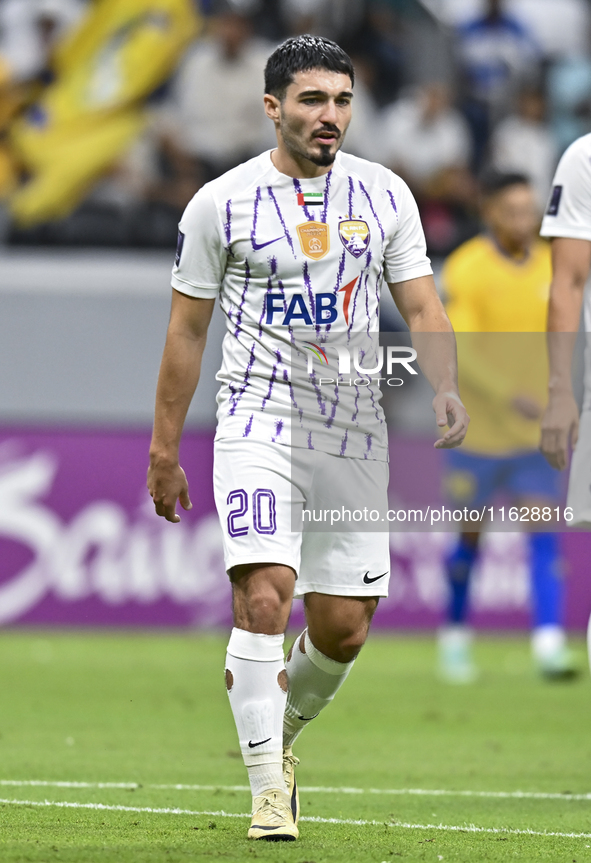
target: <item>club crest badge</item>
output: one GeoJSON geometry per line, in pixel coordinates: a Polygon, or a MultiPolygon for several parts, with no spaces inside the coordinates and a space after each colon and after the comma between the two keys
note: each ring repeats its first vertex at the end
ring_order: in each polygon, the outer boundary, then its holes
{"type": "Polygon", "coordinates": [[[370,230],[368,224],[364,220],[358,219],[348,219],[339,222],[339,236],[344,246],[355,258],[359,258],[368,248],[370,240],[370,230]]]}
{"type": "Polygon", "coordinates": [[[308,221],[297,226],[297,231],[300,244],[302,251],[306,256],[316,260],[323,258],[328,252],[330,248],[329,233],[329,229],[327,224],[315,221],[308,221]]]}

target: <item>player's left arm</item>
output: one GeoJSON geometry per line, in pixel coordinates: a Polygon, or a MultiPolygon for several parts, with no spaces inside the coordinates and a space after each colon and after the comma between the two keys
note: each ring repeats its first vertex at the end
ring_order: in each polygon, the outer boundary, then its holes
{"type": "Polygon", "coordinates": [[[469,418],[458,391],[456,341],[451,324],[438,295],[432,274],[396,283],[388,283],[392,296],[411,333],[413,344],[416,350],[420,367],[434,390],[433,407],[438,428],[449,427],[447,432],[435,444],[435,448],[452,448],[461,445],[467,431],[469,418]]]}

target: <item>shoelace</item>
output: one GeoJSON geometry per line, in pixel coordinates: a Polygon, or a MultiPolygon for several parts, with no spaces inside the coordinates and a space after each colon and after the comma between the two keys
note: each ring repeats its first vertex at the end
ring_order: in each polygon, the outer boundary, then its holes
{"type": "Polygon", "coordinates": [[[285,811],[292,813],[286,805],[286,804],[274,797],[274,798],[265,797],[261,806],[257,810],[257,814],[262,814],[264,813],[268,821],[273,821],[281,824],[285,819],[285,811]],[[284,810],[282,812],[278,810],[284,810]]]}

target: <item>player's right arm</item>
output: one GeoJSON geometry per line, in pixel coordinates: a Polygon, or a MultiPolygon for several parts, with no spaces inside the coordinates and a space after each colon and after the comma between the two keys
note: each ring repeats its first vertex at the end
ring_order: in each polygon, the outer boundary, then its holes
{"type": "Polygon", "coordinates": [[[147,484],[155,505],[156,513],[171,522],[180,522],[180,516],[175,512],[177,499],[185,510],[191,509],[187,479],[179,463],[179,444],[186,415],[198,382],[207,332],[215,303],[214,299],[192,297],[173,289],[170,320],[159,374],[156,397],[155,417],[151,445],[147,484]]]}
{"type": "Polygon", "coordinates": [[[579,410],[573,393],[571,371],[574,346],[578,330],[585,285],[591,264],[591,241],[564,237],[557,237],[552,240],[553,279],[551,285],[548,318],[549,383],[549,401],[542,420],[541,449],[550,464],[561,471],[567,466],[569,448],[574,447],[577,441],[579,421],[579,410]]]}

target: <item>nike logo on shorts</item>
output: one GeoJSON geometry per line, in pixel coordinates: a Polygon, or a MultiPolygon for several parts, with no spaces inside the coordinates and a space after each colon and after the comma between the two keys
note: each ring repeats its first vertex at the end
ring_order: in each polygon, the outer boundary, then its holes
{"type": "Polygon", "coordinates": [[[248,743],[249,748],[254,748],[259,746],[271,740],[271,737],[267,738],[267,739],[253,743],[254,742],[250,741],[248,743]]]}
{"type": "Polygon", "coordinates": [[[282,236],[266,242],[260,244],[255,241],[254,237],[251,237],[252,249],[256,251],[261,249],[282,239],[283,239],[283,234],[282,236]]]}
{"type": "Polygon", "coordinates": [[[387,575],[387,571],[383,573],[382,574],[372,578],[369,577],[369,571],[367,571],[364,576],[363,580],[365,584],[370,584],[382,578],[387,575]]]}

